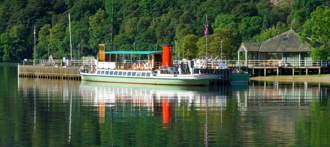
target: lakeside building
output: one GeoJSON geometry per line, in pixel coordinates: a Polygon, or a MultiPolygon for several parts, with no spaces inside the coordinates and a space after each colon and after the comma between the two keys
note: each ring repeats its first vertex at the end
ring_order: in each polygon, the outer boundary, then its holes
{"type": "Polygon", "coordinates": [[[299,36],[293,29],[290,30],[260,43],[252,42],[243,42],[238,50],[238,63],[241,63],[241,65],[251,71],[252,75],[255,75],[255,69],[260,69],[264,70],[264,76],[273,71],[275,71],[278,75],[282,73],[281,71],[285,72],[285,69],[291,69],[293,76],[296,68],[301,74],[301,70],[308,75],[309,71],[315,70],[320,74],[322,67],[327,67],[326,62],[320,61],[313,61],[310,56],[311,52],[311,48],[310,44],[305,41],[301,40],[299,36]],[[240,58],[243,53],[244,60],[241,62],[240,58]],[[269,71],[266,70],[269,69],[269,71]]]}

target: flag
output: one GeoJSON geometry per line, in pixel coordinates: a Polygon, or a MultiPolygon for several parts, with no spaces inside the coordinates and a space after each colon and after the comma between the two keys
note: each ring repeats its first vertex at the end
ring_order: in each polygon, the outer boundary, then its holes
{"type": "Polygon", "coordinates": [[[209,32],[209,26],[207,16],[207,14],[205,18],[204,32],[205,37],[208,38],[209,32]]]}
{"type": "Polygon", "coordinates": [[[209,29],[208,22],[206,22],[206,24],[204,26],[204,33],[205,37],[208,37],[209,33],[209,29]]]}

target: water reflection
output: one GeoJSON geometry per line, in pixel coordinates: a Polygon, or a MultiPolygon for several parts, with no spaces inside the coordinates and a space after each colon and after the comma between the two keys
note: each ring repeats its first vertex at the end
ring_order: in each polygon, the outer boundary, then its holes
{"type": "MultiPolygon", "coordinates": [[[[19,142],[21,145],[60,146],[64,145],[83,146],[266,146],[311,145],[313,140],[303,141],[304,137],[313,137],[317,134],[326,135],[328,132],[315,132],[318,124],[327,125],[328,120],[326,116],[330,113],[328,108],[326,94],[330,91],[327,86],[295,83],[286,84],[262,82],[253,84],[248,87],[231,87],[221,86],[217,88],[195,87],[154,86],[146,85],[129,85],[102,83],[46,80],[19,79],[19,92],[23,99],[21,115],[25,115],[22,127],[25,132],[31,133],[31,138],[27,138],[32,144],[19,142]]],[[[328,138],[319,136],[319,141],[321,145],[327,144],[328,138]]]]}
{"type": "Polygon", "coordinates": [[[130,104],[134,107],[143,107],[149,111],[154,112],[156,108],[165,102],[161,100],[167,99],[165,100],[168,102],[174,103],[178,106],[185,105],[190,108],[193,104],[197,109],[203,109],[206,105],[206,97],[210,107],[225,107],[226,101],[227,96],[223,95],[224,96],[219,95],[219,91],[212,91],[207,87],[188,87],[165,86],[143,85],[132,85],[114,84],[106,83],[86,82],[82,82],[80,86],[80,94],[81,94],[83,103],[87,105],[97,105],[104,102],[108,106],[120,106],[126,104],[130,104]]]}

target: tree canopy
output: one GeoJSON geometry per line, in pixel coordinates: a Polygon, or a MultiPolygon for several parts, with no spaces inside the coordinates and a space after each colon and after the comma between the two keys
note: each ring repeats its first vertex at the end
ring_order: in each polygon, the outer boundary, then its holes
{"type": "Polygon", "coordinates": [[[283,0],[275,2],[268,0],[241,0],[240,2],[223,0],[192,0],[188,2],[184,0],[142,0],[138,1],[132,0],[78,0],[74,1],[64,0],[53,0],[49,1],[39,0],[0,0],[0,61],[16,62],[28,58],[33,58],[33,27],[37,28],[37,35],[36,58],[46,59],[50,54],[55,58],[69,57],[70,51],[69,41],[68,14],[71,14],[71,27],[72,33],[73,57],[78,59],[82,56],[91,55],[96,56],[98,43],[105,43],[108,50],[121,50],[125,49],[144,50],[158,50],[165,43],[173,46],[177,43],[174,53],[182,53],[178,55],[189,59],[205,55],[205,42],[204,33],[205,15],[207,14],[210,28],[209,49],[209,56],[219,57],[220,43],[223,42],[223,56],[228,59],[233,59],[241,41],[261,41],[285,31],[291,27],[304,37],[311,38],[315,52],[316,58],[324,58],[329,55],[329,34],[327,34],[329,26],[329,3],[324,0],[317,1],[313,0],[297,0],[293,1],[283,0]]]}
{"type": "Polygon", "coordinates": [[[305,23],[303,27],[303,36],[302,34],[303,39],[307,38],[311,41],[313,46],[312,55],[313,58],[316,59],[330,60],[330,27],[329,29],[330,23],[330,9],[326,7],[318,7],[311,15],[311,16],[305,23]]]}

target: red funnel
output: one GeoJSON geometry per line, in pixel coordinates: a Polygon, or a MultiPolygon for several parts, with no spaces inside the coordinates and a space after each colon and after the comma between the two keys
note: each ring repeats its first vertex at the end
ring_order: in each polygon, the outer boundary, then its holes
{"type": "Polygon", "coordinates": [[[172,58],[172,54],[171,47],[168,45],[163,45],[163,49],[162,60],[162,66],[165,67],[169,67],[173,66],[172,58]]]}

